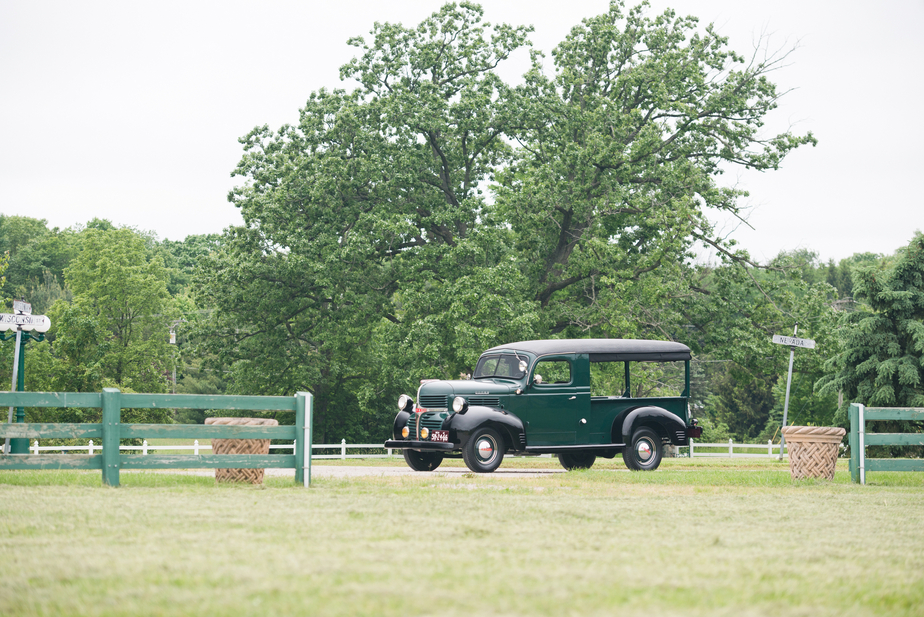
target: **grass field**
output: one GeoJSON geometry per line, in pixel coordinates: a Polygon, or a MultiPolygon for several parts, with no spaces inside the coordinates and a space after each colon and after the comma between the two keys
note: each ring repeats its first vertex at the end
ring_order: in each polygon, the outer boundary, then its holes
{"type": "MultiPolygon", "coordinates": [[[[121,489],[101,488],[99,472],[0,472],[0,615],[647,615],[924,615],[924,474],[871,474],[869,486],[852,485],[842,464],[834,481],[791,482],[785,462],[752,459],[694,460],[668,460],[654,473],[627,473],[618,461],[606,461],[589,471],[530,478],[493,475],[368,477],[345,480],[318,478],[310,490],[294,486],[291,478],[269,478],[263,487],[215,485],[213,478],[166,473],[123,473],[121,489]]],[[[553,459],[514,459],[503,466],[555,467],[553,459]]],[[[367,464],[400,464],[378,460],[367,464]]]]}

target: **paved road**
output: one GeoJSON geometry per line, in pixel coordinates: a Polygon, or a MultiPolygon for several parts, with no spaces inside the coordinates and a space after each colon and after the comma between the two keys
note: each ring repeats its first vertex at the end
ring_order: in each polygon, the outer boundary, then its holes
{"type": "MultiPolygon", "coordinates": [[[[312,464],[312,478],[327,477],[393,476],[403,476],[410,475],[425,476],[429,475],[436,476],[456,477],[473,473],[464,467],[442,467],[432,472],[416,472],[406,467],[360,466],[329,466],[312,464]]],[[[567,472],[563,469],[508,469],[500,468],[490,475],[508,477],[531,477],[546,476],[567,472]]],[[[266,475],[279,476],[294,476],[294,470],[288,469],[266,469],[266,475]]]]}

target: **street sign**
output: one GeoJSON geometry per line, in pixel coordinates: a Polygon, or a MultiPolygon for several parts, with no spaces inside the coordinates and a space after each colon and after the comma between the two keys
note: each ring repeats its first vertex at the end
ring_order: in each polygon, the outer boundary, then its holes
{"type": "Polygon", "coordinates": [[[803,339],[794,337],[777,335],[773,335],[772,342],[778,344],[809,349],[815,349],[815,341],[811,339],[803,339]]]}
{"type": "Polygon", "coordinates": [[[35,330],[42,333],[48,331],[51,324],[50,319],[44,315],[0,314],[0,330],[8,330],[20,328],[26,331],[35,330]]]}
{"type": "Polygon", "coordinates": [[[31,314],[32,310],[31,304],[24,301],[13,300],[13,310],[18,313],[27,314],[31,314]]]}

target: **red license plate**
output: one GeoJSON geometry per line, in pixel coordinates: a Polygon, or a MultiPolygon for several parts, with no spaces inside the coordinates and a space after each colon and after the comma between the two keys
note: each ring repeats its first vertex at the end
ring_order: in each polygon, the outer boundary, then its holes
{"type": "Polygon", "coordinates": [[[444,430],[433,430],[431,433],[431,441],[438,442],[443,442],[448,443],[448,431],[444,430]]]}

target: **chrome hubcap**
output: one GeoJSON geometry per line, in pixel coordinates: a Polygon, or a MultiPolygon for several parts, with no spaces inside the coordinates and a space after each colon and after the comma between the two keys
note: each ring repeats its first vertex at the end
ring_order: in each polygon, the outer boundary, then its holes
{"type": "Polygon", "coordinates": [[[488,461],[493,457],[495,448],[492,440],[485,438],[480,438],[476,445],[476,449],[479,459],[484,462],[488,461]]]}
{"type": "Polygon", "coordinates": [[[651,458],[652,454],[652,448],[650,443],[646,440],[642,440],[637,443],[636,447],[637,459],[643,462],[647,461],[651,458]]]}

